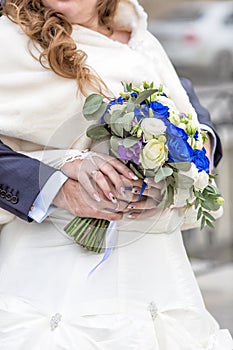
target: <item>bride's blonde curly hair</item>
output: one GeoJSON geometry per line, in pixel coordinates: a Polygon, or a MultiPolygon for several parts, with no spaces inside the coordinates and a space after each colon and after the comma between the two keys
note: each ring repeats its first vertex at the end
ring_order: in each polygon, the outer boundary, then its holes
{"type": "MultiPolygon", "coordinates": [[[[71,36],[72,32],[72,26],[65,16],[43,5],[41,0],[4,0],[2,7],[2,13],[9,17],[12,21],[18,24],[33,43],[40,45],[41,49],[38,59],[42,66],[50,69],[60,76],[69,79],[76,79],[80,90],[85,95],[87,92],[87,88],[103,93],[103,88],[106,89],[105,83],[86,65],[87,54],[78,48],[71,36]]],[[[97,0],[97,4],[96,9],[98,14],[99,24],[109,30],[110,34],[113,30],[112,24],[119,0],[97,0]]]]}

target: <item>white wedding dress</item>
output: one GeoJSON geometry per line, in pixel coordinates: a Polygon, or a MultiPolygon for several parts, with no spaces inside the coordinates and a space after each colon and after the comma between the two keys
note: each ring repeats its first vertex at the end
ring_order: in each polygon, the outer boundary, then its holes
{"type": "MultiPolygon", "coordinates": [[[[183,212],[176,209],[164,211],[161,215],[145,221],[122,220],[118,223],[117,244],[110,257],[89,276],[90,271],[97,265],[103,256],[86,251],[74,243],[64,232],[63,228],[73,218],[68,212],[57,209],[42,224],[24,222],[16,217],[2,227],[0,238],[0,350],[188,350],[233,350],[232,339],[227,330],[222,330],[206,309],[183,245],[180,229],[184,219],[183,212]]],[[[91,146],[84,132],[89,124],[80,113],[83,99],[76,94],[75,82],[61,78],[43,69],[27,51],[27,40],[17,27],[4,17],[0,23],[0,33],[2,45],[11,59],[7,61],[0,57],[0,86],[4,86],[5,75],[1,63],[9,64],[9,71],[14,71],[14,75],[6,77],[9,89],[2,89],[0,122],[3,139],[16,149],[56,166],[66,150],[73,144],[72,148],[81,150],[91,146]],[[12,104],[5,103],[8,93],[11,98],[12,104]]],[[[132,81],[136,84],[146,80],[164,84],[181,111],[193,111],[174,71],[157,41],[145,32],[145,15],[135,0],[122,0],[118,15],[119,23],[129,26],[133,33],[128,45],[116,42],[100,34],[78,26],[74,27],[73,37],[88,54],[88,62],[106,82],[115,94],[122,90],[120,81],[132,81]]]]}

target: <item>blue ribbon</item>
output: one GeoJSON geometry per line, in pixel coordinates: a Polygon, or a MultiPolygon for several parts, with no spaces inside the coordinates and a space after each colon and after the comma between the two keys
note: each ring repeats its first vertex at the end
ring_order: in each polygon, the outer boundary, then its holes
{"type": "Polygon", "coordinates": [[[115,246],[117,238],[117,222],[115,221],[110,221],[110,223],[106,233],[106,246],[105,253],[103,257],[99,263],[88,273],[88,278],[95,272],[97,268],[105,262],[110,256],[115,246]]]}
{"type": "Polygon", "coordinates": [[[140,193],[138,197],[138,202],[140,200],[147,186],[147,185],[146,181],[143,181],[140,193]]]}
{"type": "MultiPolygon", "coordinates": [[[[110,255],[111,255],[116,242],[117,236],[117,222],[115,221],[111,221],[106,233],[106,248],[105,253],[103,257],[99,263],[88,273],[88,278],[95,272],[97,268],[101,265],[107,260],[109,259],[110,255]]],[[[146,181],[143,181],[142,187],[140,193],[138,197],[138,200],[140,200],[147,186],[147,185],[146,181]]]]}

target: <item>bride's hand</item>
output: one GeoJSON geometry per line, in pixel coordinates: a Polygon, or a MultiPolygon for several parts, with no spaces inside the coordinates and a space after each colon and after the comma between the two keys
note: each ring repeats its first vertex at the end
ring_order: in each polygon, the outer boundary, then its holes
{"type": "Polygon", "coordinates": [[[90,152],[90,155],[83,159],[82,160],[78,159],[71,162],[67,162],[63,165],[61,169],[63,173],[67,175],[68,177],[78,181],[86,190],[91,197],[98,202],[100,201],[100,196],[97,190],[97,187],[102,191],[106,198],[114,203],[118,202],[116,198],[118,194],[123,195],[125,194],[124,189],[125,185],[125,181],[134,181],[138,179],[133,172],[128,169],[123,163],[116,159],[105,154],[95,153],[90,152]]]}
{"type": "Polygon", "coordinates": [[[127,202],[118,200],[117,203],[107,200],[101,191],[99,193],[100,198],[100,202],[98,202],[94,199],[90,197],[85,188],[76,180],[68,179],[63,185],[53,201],[53,204],[58,207],[65,209],[72,213],[73,215],[81,217],[91,217],[99,219],[116,220],[122,219],[123,213],[127,206],[127,202]]]}

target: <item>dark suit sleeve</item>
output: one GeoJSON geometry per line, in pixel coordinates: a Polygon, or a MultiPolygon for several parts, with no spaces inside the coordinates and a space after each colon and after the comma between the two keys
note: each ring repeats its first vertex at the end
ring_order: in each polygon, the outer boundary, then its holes
{"type": "Polygon", "coordinates": [[[195,92],[192,84],[191,81],[185,78],[180,78],[181,83],[184,88],[185,89],[191,103],[194,108],[195,109],[200,123],[206,125],[212,129],[215,134],[217,143],[215,152],[214,157],[214,166],[216,167],[221,159],[222,157],[222,147],[220,139],[213,124],[211,120],[211,117],[209,111],[201,105],[199,100],[195,92]]]}
{"type": "Polygon", "coordinates": [[[41,189],[48,179],[48,178],[57,170],[34,159],[23,155],[14,151],[0,141],[0,207],[27,221],[33,221],[28,217],[28,213],[34,201],[41,189]]]}

